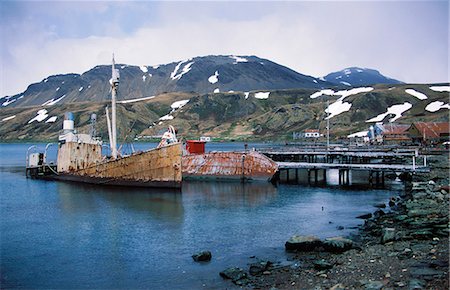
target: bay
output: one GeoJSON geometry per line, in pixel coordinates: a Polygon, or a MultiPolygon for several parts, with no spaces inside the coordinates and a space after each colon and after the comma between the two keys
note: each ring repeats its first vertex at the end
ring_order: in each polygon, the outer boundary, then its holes
{"type": "MultiPolygon", "coordinates": [[[[266,259],[285,259],[284,242],[295,234],[313,234],[322,238],[355,233],[355,228],[363,222],[355,217],[375,210],[374,205],[385,202],[401,189],[401,185],[385,190],[357,190],[334,187],[312,187],[297,185],[280,185],[276,187],[269,183],[184,182],[181,192],[164,189],[146,189],[106,187],[75,183],[37,180],[25,178],[25,159],[27,148],[32,144],[0,144],[0,211],[2,288],[87,288],[216,289],[231,288],[232,284],[219,276],[219,272],[230,266],[246,268],[251,256],[266,259]],[[213,257],[210,263],[195,263],[190,255],[202,250],[211,250],[213,257]]],[[[243,150],[243,143],[208,143],[209,150],[243,150]]],[[[55,158],[56,145],[49,148],[49,159],[55,158]]],[[[136,144],[140,150],[157,144],[136,144]]],[[[254,143],[247,146],[259,148],[270,145],[254,143]]]]}

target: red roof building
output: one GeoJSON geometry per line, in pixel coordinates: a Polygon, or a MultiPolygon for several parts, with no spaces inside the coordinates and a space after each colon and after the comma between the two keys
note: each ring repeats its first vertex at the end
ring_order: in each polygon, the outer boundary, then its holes
{"type": "Polygon", "coordinates": [[[411,138],[409,137],[408,130],[411,126],[412,125],[404,124],[394,124],[390,123],[392,124],[385,124],[384,127],[383,136],[383,140],[387,142],[406,142],[411,141],[411,138]]]}
{"type": "Polygon", "coordinates": [[[449,127],[450,127],[448,122],[416,122],[412,123],[408,130],[408,133],[411,138],[413,142],[444,142],[449,140],[449,127]]]}

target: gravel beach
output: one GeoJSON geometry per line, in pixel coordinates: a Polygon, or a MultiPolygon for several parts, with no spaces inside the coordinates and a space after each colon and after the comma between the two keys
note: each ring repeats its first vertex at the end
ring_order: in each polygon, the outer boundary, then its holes
{"type": "Polygon", "coordinates": [[[221,273],[222,277],[232,280],[234,285],[230,283],[230,287],[236,286],[247,289],[449,289],[449,203],[448,156],[439,156],[432,159],[433,165],[432,172],[424,176],[413,176],[413,181],[405,185],[405,191],[399,196],[393,197],[373,213],[366,216],[365,223],[354,236],[322,241],[314,237],[306,236],[295,236],[286,243],[286,250],[291,264],[287,266],[280,266],[281,263],[261,260],[256,263],[249,264],[248,269],[232,268],[221,273]]]}

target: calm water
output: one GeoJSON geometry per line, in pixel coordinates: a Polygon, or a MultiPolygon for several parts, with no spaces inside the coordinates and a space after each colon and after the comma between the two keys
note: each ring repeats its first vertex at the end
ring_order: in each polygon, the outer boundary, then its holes
{"type": "MultiPolygon", "coordinates": [[[[182,191],[117,188],[27,179],[24,174],[25,154],[29,144],[0,144],[1,272],[1,288],[128,288],[177,289],[223,288],[233,286],[228,282],[224,282],[218,273],[229,266],[246,267],[254,254],[260,258],[283,260],[285,241],[294,234],[313,234],[323,238],[338,235],[351,234],[362,221],[354,218],[361,214],[374,211],[373,205],[385,201],[396,193],[392,190],[366,190],[362,191],[282,185],[277,188],[268,183],[243,184],[237,183],[184,183],[182,191]],[[211,263],[201,264],[193,262],[191,255],[201,250],[211,250],[213,257],[211,263]],[[345,226],[345,230],[336,230],[337,226],[345,226]]],[[[243,149],[242,143],[212,144],[212,150],[227,149],[243,149]]],[[[263,145],[249,144],[249,148],[263,145]]]]}

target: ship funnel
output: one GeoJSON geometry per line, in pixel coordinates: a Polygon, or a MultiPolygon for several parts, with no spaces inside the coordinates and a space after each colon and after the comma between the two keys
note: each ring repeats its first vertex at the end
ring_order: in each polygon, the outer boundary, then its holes
{"type": "Polygon", "coordinates": [[[96,126],[97,116],[94,112],[92,115],[91,113],[91,122],[90,133],[91,137],[96,137],[96,126]]]}
{"type": "Polygon", "coordinates": [[[74,132],[74,117],[72,112],[67,112],[64,114],[63,129],[64,133],[74,132]]]}

